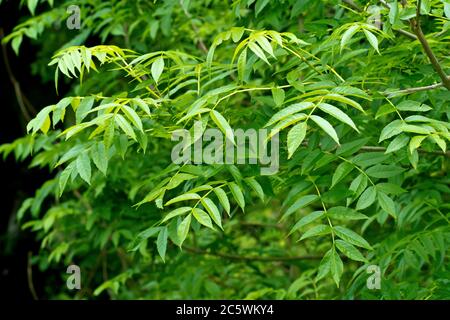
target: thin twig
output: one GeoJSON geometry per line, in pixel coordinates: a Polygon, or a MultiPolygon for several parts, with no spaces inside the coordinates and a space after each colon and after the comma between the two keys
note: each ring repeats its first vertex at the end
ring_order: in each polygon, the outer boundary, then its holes
{"type": "Polygon", "coordinates": [[[292,256],[265,256],[267,257],[259,256],[244,256],[225,253],[219,252],[212,252],[193,247],[183,246],[186,251],[197,254],[207,255],[221,257],[227,259],[233,260],[250,261],[284,261],[307,260],[313,260],[322,259],[322,256],[314,255],[292,256]]]}
{"type": "MultiPolygon", "coordinates": [[[[405,94],[410,94],[418,92],[432,90],[440,88],[444,86],[445,85],[441,82],[436,84],[426,86],[409,88],[396,91],[388,92],[387,91],[383,93],[389,96],[395,96],[405,94]]],[[[450,80],[450,77],[448,77],[449,78],[450,80]]]]}
{"type": "Polygon", "coordinates": [[[32,271],[32,262],[31,264],[32,253],[30,250],[28,253],[27,273],[28,286],[34,300],[39,300],[39,299],[35,290],[33,282],[32,271]]]}

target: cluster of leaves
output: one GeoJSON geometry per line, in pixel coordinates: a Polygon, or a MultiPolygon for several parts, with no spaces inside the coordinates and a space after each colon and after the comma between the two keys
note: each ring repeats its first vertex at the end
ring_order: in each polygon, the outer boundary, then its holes
{"type": "MultiPolygon", "coordinates": [[[[26,199],[17,215],[25,227],[36,231],[43,247],[37,259],[43,270],[53,263],[77,263],[90,275],[77,298],[105,293],[118,298],[383,298],[448,298],[449,186],[447,142],[450,138],[449,110],[450,92],[442,85],[426,90],[405,89],[440,82],[419,41],[407,36],[408,21],[417,17],[416,3],[389,3],[369,2],[365,7],[353,1],[236,0],[225,6],[222,1],[81,1],[82,27],[77,39],[61,46],[48,66],[58,85],[60,75],[81,80],[63,100],[42,109],[27,126],[28,136],[0,147],[4,157],[13,152],[18,161],[32,156],[31,166],[49,167],[56,175],[43,185],[33,198],[26,199]],[[270,138],[277,133],[281,135],[280,170],[272,176],[261,176],[259,164],[171,164],[172,131],[188,128],[194,144],[199,137],[193,121],[202,122],[200,134],[209,127],[219,128],[234,143],[232,128],[271,128],[270,138]],[[382,289],[374,292],[366,287],[368,265],[380,266],[382,289]],[[108,44],[89,46],[83,44],[92,33],[108,44]]],[[[450,69],[446,50],[450,30],[448,1],[422,1],[423,29],[433,35],[432,48],[445,71],[450,69]]],[[[6,37],[17,53],[24,35],[35,39],[65,13],[65,0],[56,6],[27,20],[6,37]]],[[[38,1],[27,1],[30,12],[34,15],[38,1]]],[[[62,298],[67,294],[63,287],[52,294],[62,298]]]]}

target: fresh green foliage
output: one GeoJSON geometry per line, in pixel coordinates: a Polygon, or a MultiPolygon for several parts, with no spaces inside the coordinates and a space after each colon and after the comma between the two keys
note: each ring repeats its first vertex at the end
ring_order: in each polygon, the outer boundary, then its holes
{"type": "MultiPolygon", "coordinates": [[[[85,1],[81,0],[81,27],[76,36],[57,43],[45,73],[52,72],[56,84],[69,79],[70,93],[55,104],[44,108],[27,124],[28,135],[0,148],[4,156],[13,152],[18,161],[30,157],[32,166],[49,167],[55,175],[23,203],[18,215],[23,227],[33,229],[42,245],[37,261],[43,270],[51,264],[63,267],[75,261],[89,277],[83,285],[85,289],[75,294],[76,299],[108,294],[110,298],[140,298],[413,299],[449,299],[449,156],[446,147],[450,137],[450,90],[438,73],[439,67],[450,76],[449,44],[450,30],[450,5],[448,1],[422,0],[418,18],[416,1],[392,1],[384,6],[380,1],[243,0],[225,1],[85,1]],[[228,140],[235,142],[234,128],[268,128],[280,135],[280,170],[272,176],[261,176],[258,164],[172,164],[171,160],[171,132],[185,128],[194,134],[194,121],[201,121],[203,131],[209,127],[220,129],[228,140]],[[378,265],[381,271],[381,290],[370,290],[366,285],[368,265],[378,265]],[[433,63],[419,38],[418,20],[439,65],[433,63]]],[[[45,50],[45,35],[52,33],[52,25],[67,18],[68,1],[25,1],[32,15],[5,37],[17,53],[25,37],[35,39],[37,49],[45,50]]],[[[65,288],[50,288],[53,297],[69,297],[65,288]]]]}

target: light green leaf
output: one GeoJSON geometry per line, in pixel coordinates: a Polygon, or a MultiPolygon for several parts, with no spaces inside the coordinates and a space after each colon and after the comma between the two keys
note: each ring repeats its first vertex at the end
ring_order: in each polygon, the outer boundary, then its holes
{"type": "Polygon", "coordinates": [[[152,63],[151,70],[151,74],[156,83],[158,83],[160,77],[163,71],[164,67],[164,61],[163,57],[159,57],[152,63]]]}
{"type": "Polygon", "coordinates": [[[189,231],[191,220],[191,214],[188,214],[179,225],[177,229],[177,233],[179,242],[179,246],[181,247],[186,238],[189,231]]]}
{"type": "Polygon", "coordinates": [[[236,201],[243,211],[245,207],[245,201],[244,196],[240,188],[236,183],[232,182],[230,183],[228,183],[228,185],[233,196],[236,201]]]}
{"type": "Polygon", "coordinates": [[[367,262],[367,260],[361,253],[358,249],[351,244],[339,239],[335,241],[336,247],[346,256],[351,259],[355,261],[367,262]]]}
{"type": "Polygon", "coordinates": [[[228,214],[229,216],[230,212],[230,204],[227,196],[225,192],[222,188],[218,187],[216,187],[215,189],[214,187],[214,192],[218,198],[219,200],[219,201],[224,209],[228,214]]]}
{"type": "Polygon", "coordinates": [[[165,261],[165,258],[167,246],[168,232],[167,227],[163,227],[165,228],[162,228],[158,235],[157,240],[157,249],[159,254],[163,261],[165,261]]]}
{"type": "Polygon", "coordinates": [[[329,225],[321,224],[316,226],[315,226],[305,232],[299,240],[299,241],[312,237],[325,235],[330,233],[331,231],[331,229],[329,225]]]}
{"type": "Polygon", "coordinates": [[[77,157],[76,162],[76,164],[77,170],[81,178],[87,182],[89,184],[90,184],[91,174],[91,169],[90,160],[87,154],[88,153],[83,152],[77,157]]]}
{"type": "Polygon", "coordinates": [[[235,143],[233,130],[231,128],[231,127],[225,118],[218,112],[214,110],[211,110],[210,114],[211,118],[223,133],[225,134],[226,138],[233,142],[234,145],[235,143]]]}
{"type": "Polygon", "coordinates": [[[348,125],[354,129],[355,131],[359,132],[359,131],[354,123],[350,117],[339,109],[329,104],[325,103],[320,103],[318,106],[321,110],[331,115],[340,121],[348,125]]]}
{"type": "Polygon", "coordinates": [[[320,117],[315,115],[311,115],[310,118],[320,127],[339,145],[339,139],[335,130],[328,121],[320,117]]]}
{"type": "Polygon", "coordinates": [[[206,212],[201,209],[197,208],[194,208],[193,211],[193,215],[199,223],[209,228],[213,229],[212,222],[209,216],[206,212]]]}
{"type": "Polygon", "coordinates": [[[374,186],[370,186],[362,193],[358,201],[356,206],[356,210],[362,210],[370,206],[375,201],[376,197],[376,189],[374,186]]]}
{"type": "Polygon", "coordinates": [[[200,195],[199,195],[196,193],[185,193],[185,194],[178,196],[165,203],[166,207],[167,206],[178,202],[192,200],[197,200],[201,199],[200,195]]]}
{"type": "Polygon", "coordinates": [[[307,129],[307,124],[306,122],[302,122],[292,127],[292,128],[288,133],[287,139],[288,155],[288,159],[290,159],[294,153],[302,143],[306,135],[307,129]]]}
{"type": "Polygon", "coordinates": [[[368,242],[358,234],[351,230],[341,226],[337,226],[333,228],[333,229],[336,235],[342,239],[343,240],[357,246],[365,248],[371,250],[372,248],[368,242]]]}
{"type": "Polygon", "coordinates": [[[190,207],[180,207],[170,212],[165,216],[161,222],[162,223],[164,223],[173,218],[177,216],[185,214],[187,212],[192,210],[192,208],[190,207]]]}
{"type": "Polygon", "coordinates": [[[217,207],[213,201],[211,199],[207,198],[203,198],[201,201],[203,205],[208,212],[214,222],[223,230],[222,224],[221,219],[222,221],[221,215],[217,207]]]}

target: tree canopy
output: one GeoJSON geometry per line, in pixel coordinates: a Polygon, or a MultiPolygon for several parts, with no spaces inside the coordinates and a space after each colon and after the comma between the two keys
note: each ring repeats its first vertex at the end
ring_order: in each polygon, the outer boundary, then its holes
{"type": "Polygon", "coordinates": [[[83,288],[77,292],[48,285],[47,291],[50,298],[200,299],[449,299],[449,154],[446,143],[450,140],[450,2],[446,0],[399,1],[305,0],[204,0],[200,1],[80,0],[69,11],[73,1],[21,0],[20,5],[28,7],[29,13],[2,41],[10,44],[21,61],[21,44],[27,40],[38,53],[32,67],[46,85],[60,94],[60,100],[42,108],[28,123],[26,136],[0,147],[1,154],[30,162],[31,167],[49,168],[54,176],[38,189],[33,197],[24,200],[17,216],[23,227],[34,231],[41,247],[33,262],[42,270],[59,265],[62,279],[69,264],[81,266],[83,288]],[[234,142],[236,129],[268,129],[267,147],[279,138],[279,163],[276,172],[263,175],[261,162],[203,163],[174,163],[171,154],[174,146],[173,133],[184,128],[191,138],[186,148],[194,145],[208,128],[216,128],[234,142]],[[380,287],[370,287],[370,278],[379,276],[380,287]]]}

